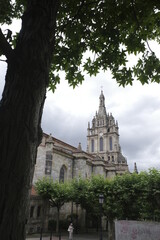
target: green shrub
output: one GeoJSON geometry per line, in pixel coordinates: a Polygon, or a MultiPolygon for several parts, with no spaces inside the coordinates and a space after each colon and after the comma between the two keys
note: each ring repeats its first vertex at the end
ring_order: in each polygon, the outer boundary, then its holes
{"type": "Polygon", "coordinates": [[[48,230],[51,231],[55,231],[56,229],[56,220],[52,219],[50,220],[49,221],[48,226],[48,230]]]}

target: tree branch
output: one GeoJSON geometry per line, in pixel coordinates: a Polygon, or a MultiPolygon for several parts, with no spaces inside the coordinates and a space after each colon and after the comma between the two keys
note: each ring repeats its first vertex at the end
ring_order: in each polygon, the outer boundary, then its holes
{"type": "Polygon", "coordinates": [[[131,3],[133,10],[132,8],[134,16],[137,23],[138,28],[139,30],[140,24],[136,13],[135,4],[133,0],[131,2],[131,3]]]}
{"type": "Polygon", "coordinates": [[[150,46],[147,40],[146,41],[148,48],[152,54],[153,53],[154,53],[150,47],[150,46]]]}
{"type": "Polygon", "coordinates": [[[7,41],[3,33],[2,32],[1,27],[0,30],[0,49],[3,55],[4,54],[8,60],[11,58],[12,52],[13,51],[10,45],[7,41]]]}

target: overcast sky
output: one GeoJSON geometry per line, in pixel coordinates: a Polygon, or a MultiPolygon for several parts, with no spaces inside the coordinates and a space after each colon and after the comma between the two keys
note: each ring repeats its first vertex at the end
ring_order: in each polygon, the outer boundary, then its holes
{"type": "MultiPolygon", "coordinates": [[[[85,76],[85,80],[82,85],[73,90],[64,79],[65,75],[61,73],[61,84],[57,86],[55,93],[49,92],[46,99],[42,122],[42,128],[45,133],[52,133],[53,136],[74,146],[77,147],[79,142],[81,142],[83,150],[86,151],[86,139],[88,122],[91,121],[99,106],[99,97],[102,86],[105,98],[106,108],[107,112],[111,113],[118,122],[119,123],[120,143],[123,155],[127,158],[130,171],[133,171],[134,162],[136,162],[139,171],[143,170],[147,170],[154,167],[160,170],[160,84],[151,84],[142,86],[139,82],[135,82],[133,86],[119,87],[115,80],[113,80],[111,75],[108,71],[107,73],[102,72],[95,77],[85,76]]],[[[6,64],[0,61],[0,98],[3,88],[6,68],[6,64]]],[[[160,53],[160,50],[153,46],[152,49],[160,53]]]]}
{"type": "Polygon", "coordinates": [[[101,90],[101,86],[103,86],[103,92],[105,96],[106,109],[110,114],[110,111],[119,124],[120,144],[122,148],[122,152],[127,158],[129,167],[132,172],[135,161],[137,164],[138,170],[146,170],[153,167],[160,169],[159,158],[160,160],[160,100],[160,85],[156,84],[152,84],[143,86],[137,82],[133,86],[119,87],[117,83],[112,79],[110,74],[102,73],[95,77],[90,78],[86,76],[85,82],[80,86],[74,90],[68,86],[62,74],[62,81],[53,95],[50,91],[47,95],[44,111],[42,124],[43,130],[47,133],[52,133],[53,136],[77,147],[79,142],[81,142],[83,150],[86,150],[86,141],[88,121],[91,121],[99,106],[99,97],[101,90]]]}
{"type": "MultiPolygon", "coordinates": [[[[137,82],[132,86],[123,87],[119,87],[115,80],[112,79],[110,74],[101,72],[97,77],[91,77],[87,76],[83,84],[73,90],[64,79],[64,74],[61,74],[61,84],[57,86],[57,89],[54,94],[52,92],[48,92],[43,115],[42,126],[44,133],[52,133],[53,136],[70,144],[77,147],[79,142],[81,142],[83,150],[86,151],[86,139],[88,122],[91,121],[99,106],[99,97],[102,86],[105,98],[106,108],[107,112],[111,113],[118,122],[119,123],[120,143],[123,155],[127,158],[128,164],[131,171],[133,170],[134,162],[136,162],[139,171],[154,167],[160,169],[160,99],[160,85],[156,84],[145,85],[143,86],[137,82]]],[[[0,62],[0,95],[4,86],[5,67],[5,63],[0,62]]]]}

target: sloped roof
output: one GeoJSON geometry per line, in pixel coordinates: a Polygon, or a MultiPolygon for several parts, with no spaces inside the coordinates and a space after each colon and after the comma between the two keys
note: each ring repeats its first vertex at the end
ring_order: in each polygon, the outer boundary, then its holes
{"type": "Polygon", "coordinates": [[[32,185],[31,192],[31,196],[38,196],[38,195],[35,189],[34,185],[32,185]]]}

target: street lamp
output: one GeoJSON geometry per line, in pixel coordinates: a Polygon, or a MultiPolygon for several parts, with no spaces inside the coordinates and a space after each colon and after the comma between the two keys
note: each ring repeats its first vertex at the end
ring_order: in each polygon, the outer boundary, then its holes
{"type": "Polygon", "coordinates": [[[102,194],[100,194],[99,197],[100,211],[100,240],[103,240],[102,227],[102,207],[104,200],[104,195],[102,194]]]}

